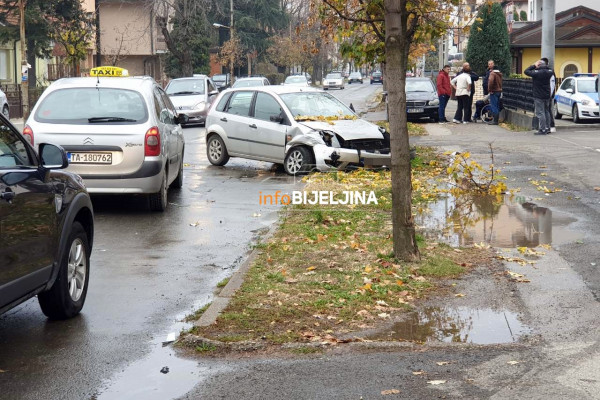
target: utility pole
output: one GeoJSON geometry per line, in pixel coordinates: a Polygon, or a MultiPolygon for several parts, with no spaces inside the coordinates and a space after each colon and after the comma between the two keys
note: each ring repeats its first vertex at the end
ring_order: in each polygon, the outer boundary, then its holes
{"type": "Polygon", "coordinates": [[[26,120],[29,115],[29,105],[28,72],[28,67],[26,49],[25,24],[25,0],[19,0],[20,22],[20,31],[21,53],[21,62],[22,66],[21,70],[22,74],[21,85],[22,110],[23,114],[23,119],[26,120]]]}
{"type": "Polygon", "coordinates": [[[554,60],[555,62],[555,0],[543,0],[542,19],[542,30],[541,57],[545,57],[548,58],[550,66],[555,70],[554,60]]]}

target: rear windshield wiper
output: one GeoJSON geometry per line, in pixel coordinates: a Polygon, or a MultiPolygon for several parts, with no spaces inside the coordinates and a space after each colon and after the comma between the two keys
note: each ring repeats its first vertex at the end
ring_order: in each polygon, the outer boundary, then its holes
{"type": "Polygon", "coordinates": [[[170,95],[183,95],[198,94],[202,94],[202,93],[194,91],[179,91],[181,92],[170,93],[170,95]]]}
{"type": "Polygon", "coordinates": [[[106,117],[96,117],[88,118],[88,122],[90,123],[111,122],[135,122],[138,120],[128,118],[118,117],[112,117],[108,116],[106,117]]]}

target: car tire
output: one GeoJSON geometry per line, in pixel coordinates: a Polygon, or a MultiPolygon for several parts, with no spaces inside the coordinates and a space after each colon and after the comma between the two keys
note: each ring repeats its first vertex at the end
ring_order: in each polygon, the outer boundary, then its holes
{"type": "Polygon", "coordinates": [[[184,153],[182,150],[180,166],[179,167],[178,174],[175,180],[171,183],[171,187],[177,189],[178,189],[182,188],[183,184],[183,166],[184,162],[183,161],[184,157],[184,153]]]}
{"type": "Polygon", "coordinates": [[[562,114],[559,113],[557,103],[555,100],[553,110],[554,115],[554,119],[560,119],[562,118],[562,114]]]}
{"type": "Polygon", "coordinates": [[[577,104],[574,104],[572,110],[573,123],[581,123],[581,119],[579,116],[579,112],[577,104]]]}
{"type": "Polygon", "coordinates": [[[301,146],[297,146],[290,149],[284,160],[284,169],[287,174],[292,175],[302,175],[306,174],[312,170],[315,162],[314,157],[311,150],[305,147],[301,146]]]}
{"type": "Polygon", "coordinates": [[[370,84],[373,84],[373,81],[371,79],[370,84]]]}
{"type": "Polygon", "coordinates": [[[89,279],[90,261],[89,263],[90,249],[87,234],[83,227],[79,222],[75,221],[72,225],[66,245],[62,252],[62,257],[59,261],[59,269],[57,278],[50,289],[38,295],[38,301],[43,312],[48,318],[57,320],[71,318],[78,314],[83,307],[87,293],[89,279]]]}
{"type": "Polygon", "coordinates": [[[229,156],[225,145],[221,137],[217,134],[212,134],[209,138],[207,142],[207,157],[209,161],[212,165],[219,166],[224,166],[229,160],[229,156]]]}
{"type": "Polygon", "coordinates": [[[2,113],[7,120],[8,120],[10,115],[9,110],[9,109],[8,105],[4,105],[3,110],[2,108],[2,113]]]}
{"type": "Polygon", "coordinates": [[[148,196],[150,210],[153,211],[161,212],[165,211],[167,207],[168,182],[167,180],[168,172],[165,168],[162,173],[163,177],[160,189],[157,193],[153,193],[148,196]]]}
{"type": "Polygon", "coordinates": [[[324,87],[323,90],[328,90],[328,88],[324,87]]]}

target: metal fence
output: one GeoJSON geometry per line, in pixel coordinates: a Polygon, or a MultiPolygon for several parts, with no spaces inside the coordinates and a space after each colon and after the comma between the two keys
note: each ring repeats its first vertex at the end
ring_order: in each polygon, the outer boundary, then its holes
{"type": "Polygon", "coordinates": [[[519,109],[534,112],[532,80],[530,79],[508,78],[510,79],[504,79],[502,85],[502,98],[503,106],[512,109],[519,109]]]}

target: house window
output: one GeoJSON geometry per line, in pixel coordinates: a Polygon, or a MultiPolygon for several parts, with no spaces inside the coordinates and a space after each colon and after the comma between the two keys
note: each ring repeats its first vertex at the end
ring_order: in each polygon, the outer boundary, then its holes
{"type": "Polygon", "coordinates": [[[564,70],[563,77],[568,77],[578,72],[578,69],[576,65],[572,64],[569,64],[565,66],[564,70]]]}
{"type": "Polygon", "coordinates": [[[7,80],[9,79],[8,74],[8,65],[9,59],[8,54],[8,50],[0,50],[0,80],[7,80]]]}

